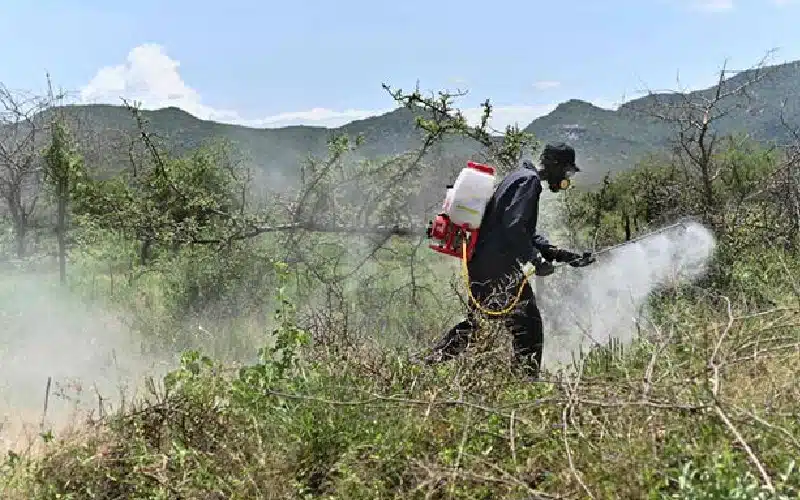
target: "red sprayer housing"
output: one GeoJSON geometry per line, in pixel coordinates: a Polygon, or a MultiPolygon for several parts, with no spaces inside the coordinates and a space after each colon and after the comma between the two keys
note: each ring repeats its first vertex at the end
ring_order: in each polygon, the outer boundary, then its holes
{"type": "MultiPolygon", "coordinates": [[[[479,230],[479,220],[488,199],[486,185],[482,186],[484,193],[476,198],[470,190],[470,186],[464,187],[464,183],[460,181],[465,177],[463,171],[456,183],[455,189],[460,191],[454,193],[454,186],[448,186],[447,194],[442,207],[442,211],[429,223],[427,234],[429,238],[436,241],[428,247],[440,253],[458,258],[463,257],[463,250],[462,246],[465,239],[467,243],[467,260],[471,259],[477,241],[479,230]],[[474,215],[470,222],[453,222],[452,217],[455,203],[457,209],[462,210],[462,217],[465,210],[474,215]],[[462,205],[460,201],[465,191],[469,197],[462,205]]],[[[471,169],[486,175],[494,176],[495,169],[490,166],[473,162],[467,162],[467,169],[471,169]]]]}
{"type": "Polygon", "coordinates": [[[447,214],[439,214],[435,219],[431,221],[428,230],[428,237],[434,240],[438,240],[438,243],[430,244],[429,247],[434,250],[443,254],[461,258],[463,254],[462,243],[467,238],[467,259],[470,259],[475,247],[479,230],[476,228],[471,228],[467,225],[457,225],[452,222],[447,214]]]}

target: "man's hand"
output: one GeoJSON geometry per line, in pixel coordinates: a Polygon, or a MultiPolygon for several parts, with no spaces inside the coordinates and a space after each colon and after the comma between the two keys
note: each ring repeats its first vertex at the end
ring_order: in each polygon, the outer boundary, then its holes
{"type": "Polygon", "coordinates": [[[549,261],[542,259],[536,266],[536,276],[548,276],[554,273],[555,269],[553,264],[549,261]]]}
{"type": "Polygon", "coordinates": [[[585,252],[582,254],[572,254],[575,256],[568,261],[569,265],[576,268],[588,266],[596,261],[596,259],[591,252],[585,252]]]}
{"type": "Polygon", "coordinates": [[[591,252],[585,252],[581,254],[563,249],[554,249],[553,253],[556,261],[568,264],[573,267],[582,267],[587,266],[595,262],[596,259],[591,252]]]}
{"type": "Polygon", "coordinates": [[[535,263],[531,262],[527,262],[521,266],[523,273],[529,280],[533,275],[542,277],[552,275],[555,269],[552,263],[542,258],[541,258],[535,263]]]}
{"type": "Polygon", "coordinates": [[[534,275],[537,276],[548,276],[554,273],[554,265],[545,259],[541,259],[535,264],[531,262],[527,262],[521,266],[523,272],[526,278],[529,279],[534,275]]]}

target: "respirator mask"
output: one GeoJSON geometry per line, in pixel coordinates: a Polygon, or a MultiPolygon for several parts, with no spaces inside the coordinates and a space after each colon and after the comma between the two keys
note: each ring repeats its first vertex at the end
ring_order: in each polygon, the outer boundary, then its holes
{"type": "Polygon", "coordinates": [[[575,152],[573,148],[563,143],[556,144],[547,144],[542,152],[540,160],[543,167],[542,172],[542,177],[547,183],[550,191],[555,192],[568,189],[571,185],[571,178],[580,170],[575,163],[575,152]]]}
{"type": "Polygon", "coordinates": [[[542,177],[547,183],[551,192],[558,192],[570,188],[572,184],[571,179],[577,171],[574,167],[565,167],[562,165],[554,165],[544,165],[542,172],[542,177]]]}

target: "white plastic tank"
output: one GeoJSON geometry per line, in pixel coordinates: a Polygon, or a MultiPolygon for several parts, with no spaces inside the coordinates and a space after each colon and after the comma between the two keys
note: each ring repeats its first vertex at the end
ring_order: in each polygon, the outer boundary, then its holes
{"type": "Polygon", "coordinates": [[[442,207],[442,212],[449,216],[451,210],[453,197],[453,185],[447,186],[446,195],[442,207]]]}
{"type": "Polygon", "coordinates": [[[451,189],[448,189],[445,205],[450,209],[445,211],[454,224],[462,225],[466,224],[473,228],[479,227],[487,204],[494,191],[495,177],[493,167],[472,162],[468,162],[468,166],[461,171],[451,189]]]}

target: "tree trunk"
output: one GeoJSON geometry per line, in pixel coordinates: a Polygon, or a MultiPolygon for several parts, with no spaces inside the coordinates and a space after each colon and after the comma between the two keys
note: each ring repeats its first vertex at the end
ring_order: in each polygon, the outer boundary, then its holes
{"type": "Polygon", "coordinates": [[[150,254],[151,252],[152,240],[148,238],[141,241],[140,254],[140,264],[144,267],[149,261],[150,254]]]}
{"type": "Polygon", "coordinates": [[[16,247],[16,255],[19,260],[25,258],[27,249],[26,246],[27,226],[24,222],[20,221],[15,221],[14,226],[15,239],[16,247]]]}
{"type": "Polygon", "coordinates": [[[4,193],[4,196],[12,222],[15,241],[16,255],[18,259],[23,259],[26,255],[26,238],[28,231],[28,226],[23,207],[18,202],[19,198],[16,192],[4,193]]]}
{"type": "Polygon", "coordinates": [[[57,230],[58,248],[59,272],[60,282],[62,285],[66,283],[66,219],[68,188],[68,179],[59,179],[57,187],[57,230]]]}
{"type": "Polygon", "coordinates": [[[624,225],[625,237],[625,241],[630,241],[632,236],[631,231],[631,219],[628,213],[624,213],[624,225]]]}

